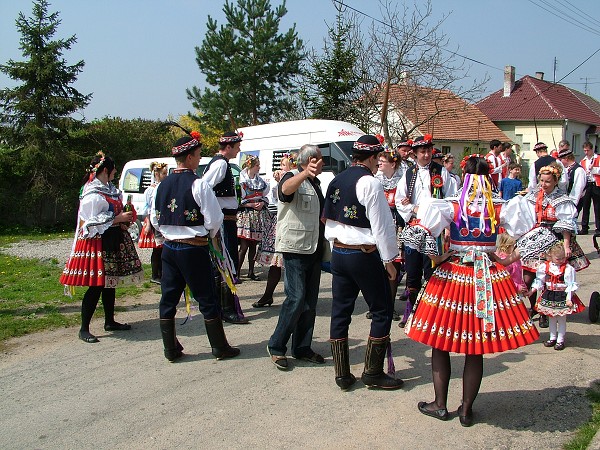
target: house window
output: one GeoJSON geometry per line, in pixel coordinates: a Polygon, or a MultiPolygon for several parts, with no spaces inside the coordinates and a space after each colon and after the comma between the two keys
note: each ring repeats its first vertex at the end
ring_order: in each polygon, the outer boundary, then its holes
{"type": "Polygon", "coordinates": [[[580,141],[580,135],[578,134],[573,134],[572,136],[572,140],[571,149],[575,152],[573,153],[577,154],[581,144],[580,141]]]}
{"type": "Polygon", "coordinates": [[[451,152],[451,147],[449,146],[442,146],[442,154],[447,154],[451,152]]]}

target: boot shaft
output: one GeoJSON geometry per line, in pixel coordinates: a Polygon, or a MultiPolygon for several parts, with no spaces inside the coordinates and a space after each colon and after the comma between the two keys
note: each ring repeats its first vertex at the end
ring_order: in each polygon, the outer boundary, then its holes
{"type": "Polygon", "coordinates": [[[334,362],[335,376],[340,377],[348,376],[350,373],[349,354],[348,339],[338,339],[336,340],[331,340],[331,346],[332,354],[334,362]]]}
{"type": "Polygon", "coordinates": [[[167,359],[171,362],[178,358],[182,356],[182,352],[183,348],[176,338],[175,323],[175,319],[160,319],[160,328],[163,341],[164,350],[164,354],[167,359]]]}
{"type": "Polygon", "coordinates": [[[239,349],[230,346],[226,338],[222,322],[220,318],[214,318],[216,319],[205,320],[205,325],[208,338],[212,349],[212,353],[218,360],[237,356],[240,352],[239,349]]]}
{"type": "Polygon", "coordinates": [[[385,359],[387,348],[389,341],[389,335],[382,338],[374,338],[369,336],[365,356],[365,364],[364,373],[371,375],[377,375],[383,372],[384,359],[385,359]]]}

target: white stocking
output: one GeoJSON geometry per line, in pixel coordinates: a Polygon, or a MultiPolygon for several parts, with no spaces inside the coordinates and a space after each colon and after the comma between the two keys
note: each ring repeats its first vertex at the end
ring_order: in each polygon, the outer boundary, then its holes
{"type": "Polygon", "coordinates": [[[556,340],[557,332],[557,317],[549,316],[548,315],[549,323],[549,331],[550,333],[549,340],[556,340]]]}
{"type": "Polygon", "coordinates": [[[558,335],[557,342],[559,343],[563,343],[565,339],[566,329],[566,321],[567,317],[565,316],[558,316],[560,317],[556,317],[558,324],[558,335]]]}

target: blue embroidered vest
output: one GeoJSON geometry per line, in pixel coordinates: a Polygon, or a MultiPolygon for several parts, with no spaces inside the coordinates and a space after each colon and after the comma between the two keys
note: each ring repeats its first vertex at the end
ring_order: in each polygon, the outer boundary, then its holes
{"type": "Polygon", "coordinates": [[[159,185],[156,192],[155,205],[159,225],[192,226],[199,226],[204,224],[204,218],[200,211],[200,207],[196,202],[192,194],[192,184],[198,177],[192,170],[181,172],[180,173],[174,172],[162,181],[159,185]]]}
{"type": "MultiPolygon", "coordinates": [[[[480,220],[479,213],[467,212],[467,224],[461,223],[461,228],[457,227],[456,222],[459,212],[459,205],[455,202],[451,202],[454,209],[454,220],[450,225],[450,249],[461,251],[471,250],[471,249],[483,251],[487,253],[495,251],[496,247],[496,240],[499,226],[496,224],[494,233],[491,230],[490,218],[485,218],[485,222],[487,230],[480,228],[480,220]]],[[[494,204],[497,219],[500,215],[501,204],[494,204]]]]}
{"type": "Polygon", "coordinates": [[[351,226],[365,228],[371,228],[371,224],[366,215],[366,210],[363,205],[359,203],[356,193],[356,185],[359,179],[365,176],[372,176],[370,170],[363,166],[358,165],[350,167],[343,172],[337,175],[331,182],[328,187],[323,214],[323,217],[351,226]]]}
{"type": "Polygon", "coordinates": [[[227,168],[224,179],[220,182],[214,186],[213,191],[217,197],[236,197],[235,187],[235,183],[232,171],[228,161],[220,154],[216,154],[211,160],[206,167],[203,174],[206,174],[212,164],[216,161],[220,159],[224,160],[227,164],[227,168]]]}

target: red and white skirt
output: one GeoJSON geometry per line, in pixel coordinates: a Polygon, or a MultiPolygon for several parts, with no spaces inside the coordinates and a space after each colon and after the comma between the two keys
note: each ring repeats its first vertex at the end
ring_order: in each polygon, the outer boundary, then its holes
{"type": "Polygon", "coordinates": [[[132,240],[127,230],[122,230],[119,226],[108,228],[102,235],[98,235],[91,238],[83,238],[81,229],[74,248],[60,278],[60,283],[67,286],[100,286],[108,288],[114,288],[120,285],[129,284],[136,284],[143,281],[143,268],[132,240]]]}
{"type": "Polygon", "coordinates": [[[411,316],[405,327],[406,334],[412,339],[443,351],[475,355],[502,352],[518,348],[532,343],[538,339],[539,333],[531,321],[527,310],[516,291],[510,275],[505,269],[493,264],[489,268],[493,295],[495,330],[490,332],[484,332],[483,319],[476,317],[474,270],[473,265],[466,265],[456,261],[447,261],[437,268],[422,292],[416,310],[411,316]]]}
{"type": "Polygon", "coordinates": [[[145,217],[143,225],[140,234],[138,242],[138,248],[161,248],[163,243],[158,243],[156,240],[155,228],[151,225],[148,217],[145,217]],[[145,232],[147,228],[150,231],[145,232]]]}

